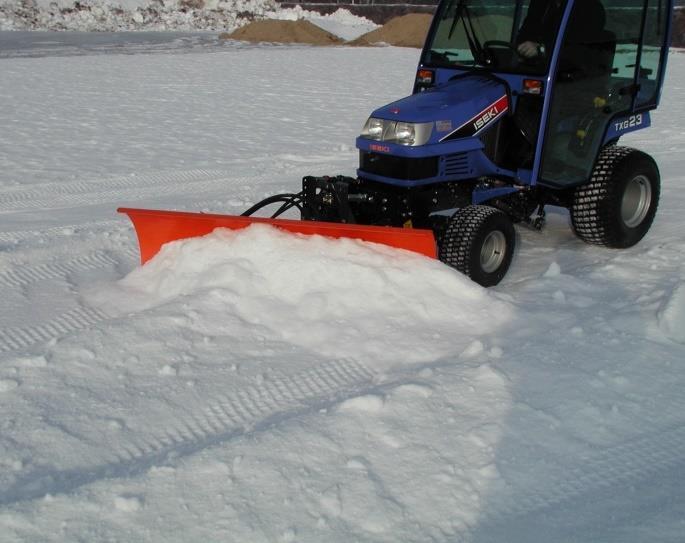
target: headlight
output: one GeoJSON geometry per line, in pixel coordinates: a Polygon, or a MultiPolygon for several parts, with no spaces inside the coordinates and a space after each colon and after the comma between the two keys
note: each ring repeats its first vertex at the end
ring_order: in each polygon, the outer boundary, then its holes
{"type": "Polygon", "coordinates": [[[362,131],[361,136],[369,139],[380,141],[386,141],[408,146],[418,146],[426,144],[430,138],[432,131],[433,123],[419,123],[399,122],[371,117],[367,121],[362,131]]]}
{"type": "Polygon", "coordinates": [[[396,125],[395,134],[395,138],[398,143],[404,145],[413,145],[415,141],[415,125],[411,123],[399,122],[396,125]]]}
{"type": "Polygon", "coordinates": [[[366,123],[362,131],[362,136],[370,139],[377,140],[381,140],[383,135],[384,127],[385,122],[381,119],[373,118],[369,118],[366,123]]]}

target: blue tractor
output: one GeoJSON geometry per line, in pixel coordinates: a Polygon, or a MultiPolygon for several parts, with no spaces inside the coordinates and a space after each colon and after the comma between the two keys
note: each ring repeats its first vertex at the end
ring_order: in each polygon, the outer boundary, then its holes
{"type": "Polygon", "coordinates": [[[650,111],[658,106],[668,56],[673,0],[578,0],[527,2],[520,0],[443,0],[438,6],[422,52],[412,95],[373,111],[356,142],[360,158],[357,177],[304,177],[301,209],[303,219],[433,229],[440,259],[485,286],[496,285],[508,271],[515,246],[514,222],[542,229],[546,204],[569,208],[573,232],[585,242],[623,249],[637,243],[648,231],[656,213],[660,190],[660,175],[655,161],[642,151],[617,145],[622,135],[650,126],[650,111]]]}
{"type": "Polygon", "coordinates": [[[643,152],[617,144],[623,135],[650,126],[650,111],[658,107],[669,49],[673,0],[442,0],[437,8],[420,59],[412,95],[373,111],[356,142],[360,158],[357,177],[304,177],[301,193],[276,195],[253,206],[241,218],[126,209],[137,227],[143,260],[154,254],[165,241],[205,233],[218,226],[241,228],[261,219],[247,219],[253,212],[272,204],[280,204],[270,223],[296,232],[356,237],[414,250],[437,257],[484,286],[497,285],[509,269],[515,247],[514,222],[541,229],[547,204],[568,208],[574,233],[585,242],[616,248],[628,248],[642,239],[654,220],[660,193],[660,175],[655,161],[643,152]],[[298,208],[303,222],[274,219],[290,208],[298,208]]]}

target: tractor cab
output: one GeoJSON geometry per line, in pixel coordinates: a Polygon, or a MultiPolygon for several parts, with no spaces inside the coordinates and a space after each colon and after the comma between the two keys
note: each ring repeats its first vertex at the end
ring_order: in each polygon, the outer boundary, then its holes
{"type": "Polygon", "coordinates": [[[375,111],[357,143],[362,155],[358,176],[386,183],[408,185],[487,175],[509,177],[517,183],[561,188],[579,185],[588,180],[600,149],[626,133],[650,125],[649,111],[658,105],[668,49],[672,2],[648,0],[443,0],[437,9],[421,57],[412,96],[375,111]],[[468,166],[457,172],[448,166],[462,153],[461,162],[468,166]],[[448,148],[440,145],[457,141],[462,144],[448,148]]]}

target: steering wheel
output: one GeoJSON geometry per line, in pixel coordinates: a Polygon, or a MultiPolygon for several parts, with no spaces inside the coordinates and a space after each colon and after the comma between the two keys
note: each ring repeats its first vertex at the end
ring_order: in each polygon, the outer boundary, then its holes
{"type": "Polygon", "coordinates": [[[488,40],[483,43],[483,48],[498,48],[503,49],[501,48],[507,49],[518,54],[517,47],[513,44],[507,41],[499,40],[488,40]]]}
{"type": "Polygon", "coordinates": [[[487,64],[493,67],[502,66],[511,66],[516,64],[519,62],[520,56],[515,45],[507,41],[499,40],[488,40],[483,43],[482,47],[487,64]]]}

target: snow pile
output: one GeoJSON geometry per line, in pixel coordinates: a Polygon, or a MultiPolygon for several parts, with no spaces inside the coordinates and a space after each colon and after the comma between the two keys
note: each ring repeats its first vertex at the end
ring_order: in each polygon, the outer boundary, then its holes
{"type": "Polygon", "coordinates": [[[323,15],[315,11],[305,10],[299,5],[292,8],[285,8],[272,12],[268,12],[264,15],[270,19],[293,20],[305,19],[345,40],[352,40],[379,27],[380,26],[365,18],[353,14],[347,9],[341,8],[330,14],[323,15]]]}
{"type": "Polygon", "coordinates": [[[261,334],[331,357],[350,357],[365,361],[411,363],[459,353],[478,335],[494,331],[513,317],[513,307],[439,262],[411,253],[348,239],[335,240],[286,234],[267,226],[254,225],[243,231],[220,229],[203,238],[184,240],[167,244],[155,258],[120,282],[117,289],[98,294],[100,301],[108,312],[126,313],[145,310],[175,301],[185,303],[192,309],[202,312],[204,306],[217,308],[238,320],[241,330],[224,330],[229,334],[250,335],[258,328],[261,334]]]}
{"type": "Polygon", "coordinates": [[[167,30],[185,31],[200,30],[231,30],[240,27],[254,19],[271,19],[295,21],[307,20],[345,40],[353,39],[376,28],[375,24],[365,18],[353,15],[348,9],[338,9],[335,13],[324,15],[298,7],[281,9],[275,0],[26,0],[1,0],[0,5],[0,30],[61,30],[84,31],[167,30]]]}
{"type": "Polygon", "coordinates": [[[277,9],[277,4],[272,0],[157,0],[152,2],[145,0],[5,0],[0,6],[0,30],[61,30],[84,31],[163,30],[223,30],[237,27],[254,17],[260,17],[277,9]]]}

